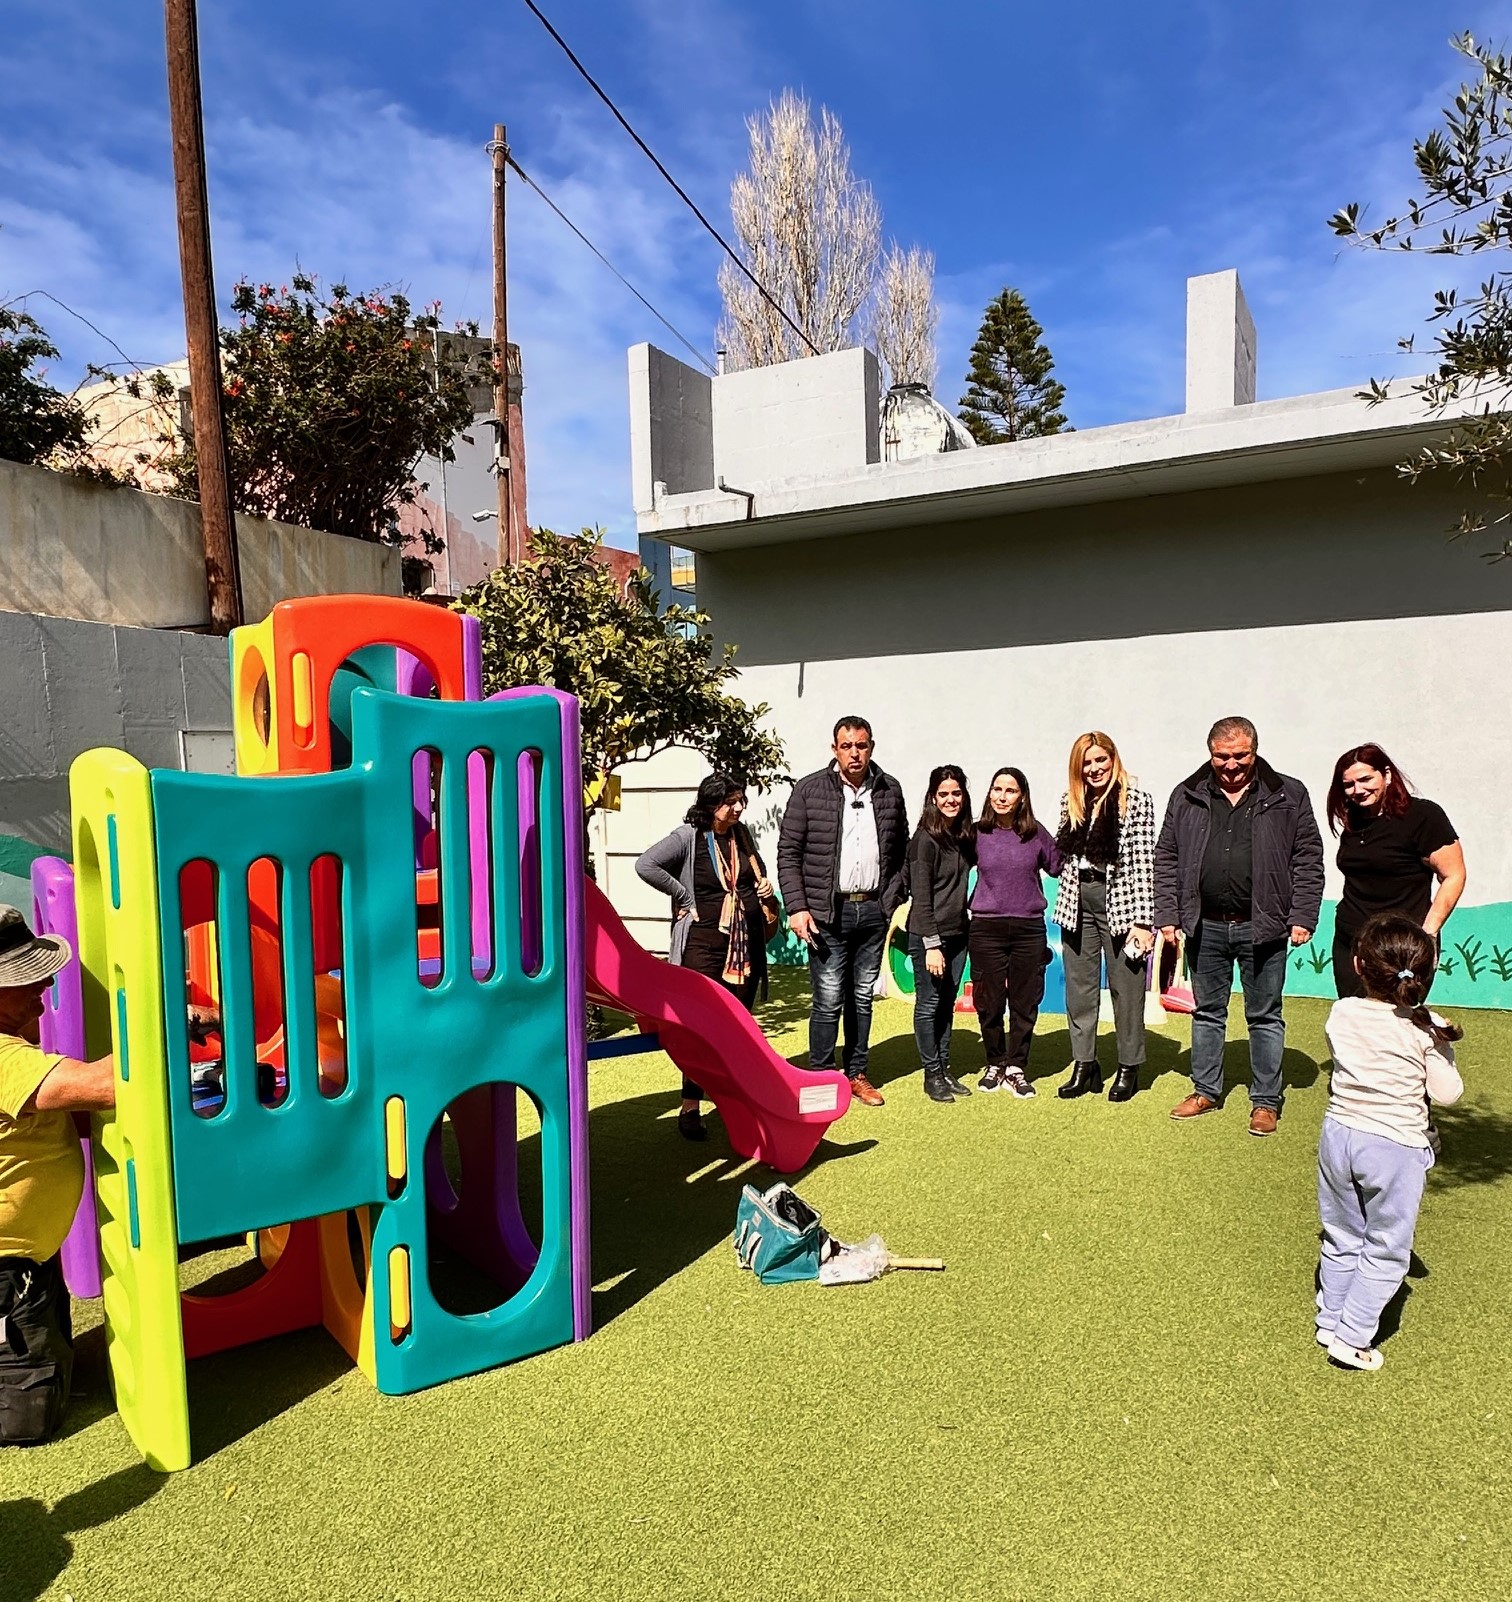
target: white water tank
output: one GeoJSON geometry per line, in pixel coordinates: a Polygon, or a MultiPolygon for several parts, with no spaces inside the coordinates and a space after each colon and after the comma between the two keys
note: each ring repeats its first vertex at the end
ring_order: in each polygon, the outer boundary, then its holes
{"type": "Polygon", "coordinates": [[[959,420],[935,399],[926,384],[895,384],[883,399],[882,422],[883,462],[896,462],[944,452],[975,447],[975,441],[959,420]]]}

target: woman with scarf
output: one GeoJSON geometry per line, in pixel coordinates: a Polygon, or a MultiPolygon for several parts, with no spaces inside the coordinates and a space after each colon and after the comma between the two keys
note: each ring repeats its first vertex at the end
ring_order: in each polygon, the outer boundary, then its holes
{"type": "Polygon", "coordinates": [[[1118,1052],[1118,1069],[1107,1098],[1115,1103],[1129,1100],[1138,1090],[1138,1070],[1145,1060],[1144,1011],[1147,954],[1153,948],[1155,811],[1152,798],[1126,772],[1113,741],[1099,730],[1080,735],[1073,745],[1056,843],[1063,857],[1054,917],[1061,927],[1068,1025],[1074,1059],[1072,1075],[1056,1092],[1063,1100],[1101,1091],[1103,1079],[1096,1055],[1101,966],[1106,965],[1118,1052]]]}
{"type": "MultiPolygon", "coordinates": [[[[638,858],[635,871],[643,881],[671,898],[673,915],[668,961],[687,967],[720,984],[750,1010],[766,973],[766,916],[761,902],[774,894],[764,864],[741,818],[747,803],[745,788],[727,775],[715,772],[702,782],[684,823],[638,858]]],[[[684,1078],[678,1132],[692,1142],[708,1139],[700,1114],[701,1088],[684,1078]]]]}

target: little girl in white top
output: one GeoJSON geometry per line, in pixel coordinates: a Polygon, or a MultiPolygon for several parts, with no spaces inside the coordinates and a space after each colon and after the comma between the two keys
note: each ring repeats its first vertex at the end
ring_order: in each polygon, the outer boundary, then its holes
{"type": "Polygon", "coordinates": [[[1398,913],[1369,918],[1356,939],[1353,961],[1366,995],[1337,1001],[1325,1027],[1333,1059],[1332,1086],[1320,1144],[1318,1192],[1323,1233],[1317,1302],[1317,1339],[1334,1361],[1358,1369],[1380,1369],[1384,1355],[1372,1346],[1382,1312],[1405,1280],[1427,1171],[1433,1164],[1427,1101],[1449,1105],[1464,1091],[1450,1043],[1463,1033],[1423,1006],[1438,961],[1435,943],[1420,926],[1398,913]]]}

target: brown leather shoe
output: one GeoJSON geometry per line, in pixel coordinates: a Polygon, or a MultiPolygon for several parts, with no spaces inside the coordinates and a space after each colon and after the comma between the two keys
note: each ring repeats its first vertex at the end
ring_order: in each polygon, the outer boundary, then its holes
{"type": "Polygon", "coordinates": [[[867,1107],[880,1107],[885,1105],[885,1100],[881,1093],[872,1085],[864,1074],[857,1074],[850,1079],[853,1097],[867,1107]]]}
{"type": "Polygon", "coordinates": [[[1214,1110],[1217,1105],[1214,1101],[1199,1093],[1191,1093],[1171,1111],[1170,1118],[1178,1120],[1191,1119],[1214,1110]]]}
{"type": "Polygon", "coordinates": [[[1276,1110],[1268,1107],[1257,1107],[1252,1112],[1248,1128],[1249,1134],[1259,1137],[1272,1135],[1276,1132],[1278,1123],[1278,1114],[1276,1110]]]}

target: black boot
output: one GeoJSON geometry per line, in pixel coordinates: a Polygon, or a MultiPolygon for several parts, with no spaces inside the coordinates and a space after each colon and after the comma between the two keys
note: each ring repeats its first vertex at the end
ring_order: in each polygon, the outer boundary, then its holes
{"type": "Polygon", "coordinates": [[[1120,1064],[1106,1098],[1111,1102],[1123,1102],[1132,1098],[1138,1092],[1138,1068],[1120,1064]]]}
{"type": "Polygon", "coordinates": [[[972,1093],[970,1089],[951,1074],[947,1065],[940,1070],[942,1079],[945,1086],[955,1098],[969,1097],[972,1093]]]}
{"type": "Polygon", "coordinates": [[[1095,1061],[1074,1064],[1071,1077],[1057,1089],[1057,1096],[1061,1099],[1073,1099],[1089,1093],[1095,1093],[1101,1091],[1103,1082],[1099,1065],[1095,1061]]]}
{"type": "Polygon", "coordinates": [[[945,1103],[953,1102],[955,1099],[945,1075],[938,1069],[926,1069],[924,1076],[924,1092],[933,1101],[945,1103]]]}

